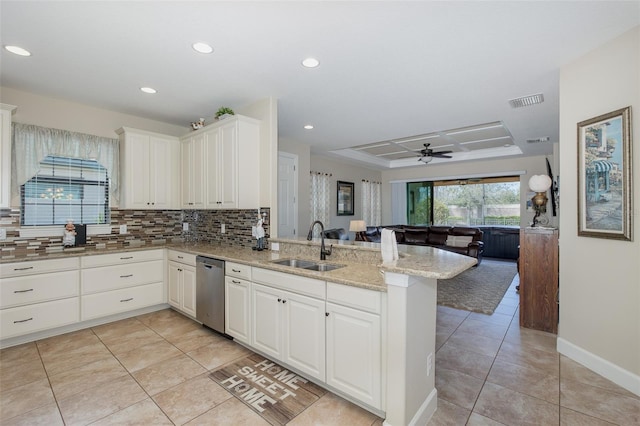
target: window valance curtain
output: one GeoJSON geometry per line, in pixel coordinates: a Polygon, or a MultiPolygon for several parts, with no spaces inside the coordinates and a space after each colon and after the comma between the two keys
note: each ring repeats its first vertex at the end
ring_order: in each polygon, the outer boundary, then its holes
{"type": "Polygon", "coordinates": [[[63,130],[18,123],[12,123],[12,197],[20,196],[20,187],[35,175],[39,171],[41,161],[47,156],[55,156],[96,160],[107,169],[110,182],[109,190],[111,199],[116,205],[119,200],[119,143],[118,139],[109,138],[63,130]]]}

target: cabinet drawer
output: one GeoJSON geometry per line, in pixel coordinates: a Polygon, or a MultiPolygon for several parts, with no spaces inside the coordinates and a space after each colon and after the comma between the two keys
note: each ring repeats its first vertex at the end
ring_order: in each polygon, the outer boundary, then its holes
{"type": "Polygon", "coordinates": [[[247,280],[251,280],[251,267],[247,265],[226,261],[225,264],[225,275],[241,278],[247,280]]]}
{"type": "Polygon", "coordinates": [[[0,311],[0,338],[7,338],[75,323],[79,321],[79,297],[71,298],[41,303],[25,306],[7,309],[0,311]]]}
{"type": "Polygon", "coordinates": [[[190,265],[192,266],[196,266],[196,255],[194,254],[171,250],[168,250],[168,260],[177,262],[190,265]]]}
{"type": "Polygon", "coordinates": [[[81,272],[82,286],[82,294],[94,293],[156,282],[162,282],[164,268],[162,260],[155,261],[98,268],[83,269],[81,272]]]}
{"type": "Polygon", "coordinates": [[[3,279],[0,285],[0,308],[5,308],[58,299],[71,297],[79,295],[79,271],[66,271],[61,272],[9,278],[3,279]]]}
{"type": "Polygon", "coordinates": [[[82,296],[81,320],[85,320],[133,310],[144,307],[163,303],[163,283],[154,283],[145,285],[122,289],[90,295],[82,296]]]}
{"type": "Polygon", "coordinates": [[[17,262],[0,264],[0,278],[37,274],[77,269],[79,268],[79,257],[72,257],[74,258],[54,259],[33,261],[17,262]]]}
{"type": "Polygon", "coordinates": [[[328,282],[327,285],[327,301],[365,311],[377,314],[381,314],[381,302],[382,296],[381,292],[328,282]]]}
{"type": "Polygon", "coordinates": [[[318,298],[325,299],[326,293],[326,288],[325,281],[286,273],[258,268],[252,268],[252,281],[266,284],[273,287],[292,291],[296,293],[318,298]]]}
{"type": "Polygon", "coordinates": [[[113,265],[119,265],[127,263],[132,263],[153,260],[163,260],[163,249],[158,249],[156,250],[148,250],[123,252],[82,257],[81,262],[82,268],[95,267],[113,265]]]}

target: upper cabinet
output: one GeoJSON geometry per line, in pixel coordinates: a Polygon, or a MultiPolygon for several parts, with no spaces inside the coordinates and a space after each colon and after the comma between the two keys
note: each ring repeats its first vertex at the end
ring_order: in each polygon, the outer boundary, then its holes
{"type": "Polygon", "coordinates": [[[201,209],[205,208],[205,192],[206,188],[205,173],[205,155],[207,142],[209,134],[203,133],[197,133],[181,139],[181,163],[182,167],[181,176],[181,207],[188,209],[201,209]]]}
{"type": "Polygon", "coordinates": [[[130,128],[122,128],[116,131],[120,137],[121,169],[121,187],[120,208],[127,209],[175,209],[180,207],[180,188],[179,188],[180,176],[179,172],[180,146],[178,138],[130,128]]]}
{"type": "Polygon", "coordinates": [[[11,131],[12,115],[16,108],[16,106],[5,104],[0,104],[0,208],[9,208],[11,203],[11,131]]]}
{"type": "Polygon", "coordinates": [[[259,180],[260,170],[259,146],[260,136],[260,121],[244,116],[236,115],[192,133],[182,139],[182,176],[183,208],[230,209],[252,209],[260,207],[260,184],[259,180]],[[204,190],[204,200],[198,199],[204,190]]]}

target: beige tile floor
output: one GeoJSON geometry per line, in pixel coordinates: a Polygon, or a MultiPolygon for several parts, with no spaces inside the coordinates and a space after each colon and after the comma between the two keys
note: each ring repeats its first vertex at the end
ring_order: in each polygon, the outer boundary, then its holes
{"type": "MultiPolygon", "coordinates": [[[[172,310],[158,312],[2,350],[0,354],[0,424],[5,425],[231,425],[267,425],[264,420],[208,377],[208,372],[249,354],[248,350],[207,330],[172,310]]],[[[516,278],[495,313],[490,316],[443,307],[438,307],[437,326],[436,380],[439,397],[438,410],[428,425],[640,425],[640,398],[630,393],[556,352],[554,335],[518,328],[516,278]]],[[[380,425],[382,420],[337,396],[328,393],[291,421],[289,425],[380,425]]]]}

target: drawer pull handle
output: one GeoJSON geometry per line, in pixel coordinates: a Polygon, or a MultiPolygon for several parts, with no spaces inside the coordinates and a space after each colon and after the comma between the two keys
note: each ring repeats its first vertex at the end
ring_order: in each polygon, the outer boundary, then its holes
{"type": "Polygon", "coordinates": [[[18,271],[27,270],[33,269],[33,266],[29,267],[17,268],[14,268],[14,271],[18,271]]]}
{"type": "Polygon", "coordinates": [[[232,280],[231,279],[232,283],[236,284],[240,284],[241,282],[240,281],[232,280]]]}
{"type": "Polygon", "coordinates": [[[121,302],[126,302],[131,301],[134,299],[132,298],[127,298],[129,299],[123,299],[119,301],[121,302]]]}
{"type": "Polygon", "coordinates": [[[29,319],[19,320],[14,321],[14,324],[18,323],[22,323],[27,322],[33,320],[33,318],[27,318],[29,319]]]}
{"type": "Polygon", "coordinates": [[[121,275],[120,278],[128,278],[133,276],[133,274],[130,274],[126,275],[121,275]]]}
{"type": "Polygon", "coordinates": [[[178,259],[184,259],[184,257],[182,256],[177,256],[178,259]]]}
{"type": "Polygon", "coordinates": [[[133,256],[129,256],[125,257],[120,257],[121,260],[124,260],[133,259],[133,256]]]}
{"type": "Polygon", "coordinates": [[[233,269],[231,270],[236,273],[242,272],[240,271],[242,270],[233,269]]]}
{"type": "Polygon", "coordinates": [[[24,293],[29,292],[34,290],[32,287],[31,289],[21,290],[15,290],[14,293],[24,293]]]}

